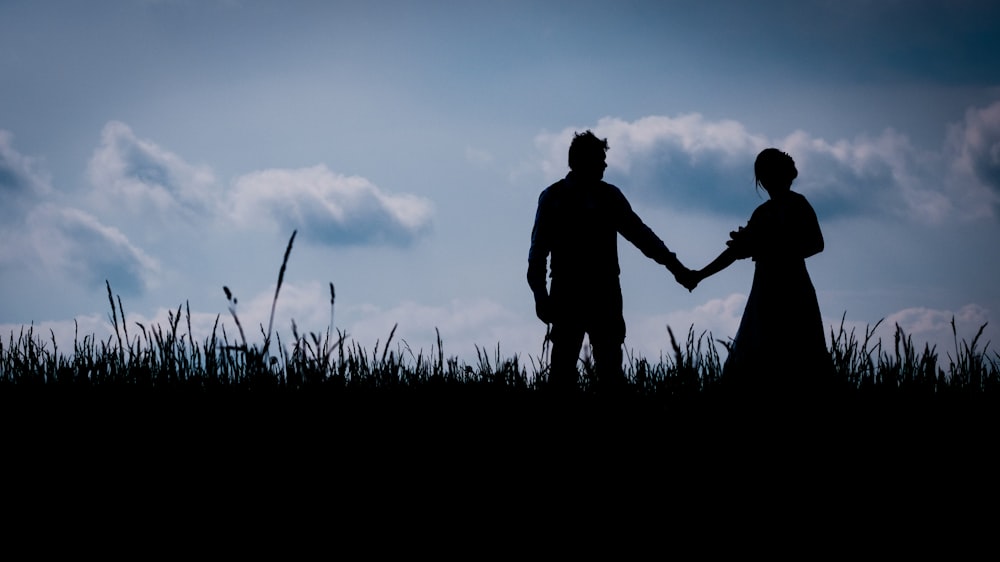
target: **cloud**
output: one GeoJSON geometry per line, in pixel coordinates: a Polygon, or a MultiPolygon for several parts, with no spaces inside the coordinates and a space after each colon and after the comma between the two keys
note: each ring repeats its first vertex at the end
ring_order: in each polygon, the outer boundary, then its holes
{"type": "Polygon", "coordinates": [[[718,156],[739,159],[748,153],[752,154],[767,146],[764,137],[750,135],[741,124],[733,120],[707,121],[700,114],[694,113],[676,117],[656,116],[643,117],[633,122],[611,117],[600,118],[595,126],[568,128],[556,133],[542,133],[535,138],[535,145],[546,154],[541,167],[547,179],[556,179],[564,174],[567,167],[567,149],[575,133],[581,133],[586,129],[592,130],[597,136],[608,139],[610,149],[607,156],[608,166],[629,173],[634,164],[644,162],[659,152],[662,159],[693,164],[718,156]]]}
{"type": "Polygon", "coordinates": [[[599,120],[595,130],[621,150],[609,154],[609,165],[629,171],[633,157],[641,157],[654,150],[665,150],[667,158],[676,162],[696,166],[700,164],[720,162],[731,165],[739,163],[745,154],[753,154],[766,146],[764,137],[749,134],[741,124],[733,120],[707,121],[698,113],[673,118],[658,116],[646,117],[631,123],[618,119],[606,118],[599,120]]]}
{"type": "Polygon", "coordinates": [[[150,141],[138,138],[126,124],[112,120],[102,130],[100,144],[89,161],[88,176],[95,189],[91,200],[101,210],[119,213],[138,214],[143,217],[170,218],[179,216],[191,218],[202,217],[213,212],[215,207],[215,177],[209,168],[190,165],[181,158],[150,141]]]}
{"type": "Polygon", "coordinates": [[[355,307],[347,313],[356,319],[349,323],[347,328],[350,338],[366,349],[371,349],[377,341],[382,347],[395,325],[397,329],[390,350],[409,348],[415,356],[422,353],[425,358],[438,351],[437,336],[439,332],[445,357],[458,356],[464,361],[472,363],[476,361],[476,348],[487,355],[491,361],[495,359],[498,344],[501,358],[507,359],[519,354],[521,362],[540,355],[545,333],[544,326],[534,319],[527,321],[495,301],[485,298],[471,299],[455,299],[444,305],[430,305],[409,301],[387,308],[370,305],[355,307]]]}
{"type": "MultiPolygon", "coordinates": [[[[7,338],[13,336],[15,342],[20,335],[29,336],[45,345],[47,349],[52,350],[51,341],[55,340],[58,354],[73,354],[74,343],[83,344],[84,339],[117,342],[109,305],[108,313],[79,315],[72,319],[37,322],[30,325],[18,324],[0,324],[0,336],[7,338]]],[[[178,314],[178,308],[159,308],[150,316],[132,312],[127,301],[124,306],[124,318],[118,315],[119,333],[124,340],[127,336],[129,342],[141,341],[144,347],[147,342],[146,335],[151,336],[157,331],[169,332],[171,324],[170,319],[178,314]]],[[[222,342],[222,325],[225,317],[218,314],[191,311],[188,317],[188,308],[181,308],[181,321],[178,326],[177,336],[187,341],[192,340],[201,347],[214,335],[222,342]]],[[[121,310],[116,309],[115,315],[121,314],[121,310]]],[[[111,287],[116,294],[116,286],[111,287]]]]}
{"type": "Polygon", "coordinates": [[[0,337],[11,338],[16,342],[20,337],[29,338],[45,346],[47,350],[52,351],[51,343],[54,337],[56,347],[55,351],[60,354],[71,355],[74,348],[74,342],[83,343],[84,338],[101,341],[105,341],[109,335],[113,333],[110,323],[98,314],[81,315],[69,320],[62,320],[33,323],[29,325],[19,324],[0,324],[0,337]]]}
{"type": "Polygon", "coordinates": [[[620,186],[628,193],[634,193],[640,198],[657,203],[692,208],[705,207],[707,203],[716,211],[741,213],[745,210],[731,195],[734,189],[752,185],[752,161],[757,152],[769,145],[764,137],[751,134],[739,123],[732,120],[710,121],[696,113],[676,117],[650,116],[631,122],[611,117],[602,118],[594,126],[569,128],[557,133],[543,133],[535,138],[536,147],[543,152],[542,170],[547,180],[552,181],[564,175],[567,169],[567,151],[574,133],[590,129],[600,137],[608,139],[608,179],[615,175],[624,176],[629,184],[620,186]]]}
{"type": "Polygon", "coordinates": [[[159,271],[159,263],[133,244],[120,230],[106,225],[92,215],[80,209],[60,206],[51,201],[57,194],[50,184],[47,173],[38,169],[36,160],[23,156],[12,147],[11,136],[0,130],[0,190],[4,196],[2,232],[5,241],[0,250],[0,267],[32,270],[42,275],[69,279],[76,283],[98,288],[108,280],[124,293],[137,294],[150,285],[159,271]]]}
{"type": "Polygon", "coordinates": [[[665,314],[644,316],[629,324],[626,345],[638,355],[651,360],[658,358],[661,352],[670,353],[670,342],[667,327],[671,329],[678,343],[683,346],[689,330],[693,329],[696,338],[704,333],[706,338],[704,344],[708,345],[707,337],[711,335],[711,342],[723,358],[726,354],[724,346],[717,341],[728,341],[735,337],[746,303],[746,295],[735,293],[719,299],[712,299],[691,309],[676,310],[665,314]]]}
{"type": "MultiPolygon", "coordinates": [[[[314,281],[295,283],[285,281],[282,285],[275,307],[274,323],[271,329],[279,334],[282,340],[292,340],[291,327],[293,320],[301,334],[312,332],[324,334],[330,326],[331,318],[329,285],[314,281]]],[[[235,310],[249,342],[261,344],[270,321],[275,289],[273,285],[251,295],[242,294],[240,287],[234,285],[228,287],[238,302],[235,310]]],[[[225,311],[219,325],[224,326],[230,339],[239,334],[220,287],[219,294],[220,310],[225,311]]]]}
{"type": "MultiPolygon", "coordinates": [[[[438,351],[437,338],[439,332],[446,357],[457,356],[467,362],[476,362],[476,348],[488,352],[492,361],[499,343],[502,357],[506,359],[518,353],[524,361],[528,349],[533,356],[540,353],[545,333],[544,326],[533,318],[526,320],[494,300],[487,298],[455,299],[443,304],[429,304],[413,301],[405,301],[387,306],[371,304],[344,304],[338,301],[335,310],[331,310],[328,284],[315,281],[292,283],[285,281],[278,297],[273,328],[284,346],[290,346],[292,338],[291,327],[293,320],[301,337],[313,333],[323,336],[333,322],[333,330],[347,332],[349,346],[358,345],[370,354],[378,343],[379,353],[383,349],[395,325],[396,330],[390,343],[390,351],[404,352],[408,347],[414,358],[422,353],[425,358],[438,351]]],[[[240,287],[232,286],[231,291],[238,300],[236,311],[249,342],[260,344],[269,322],[274,293],[274,286],[249,294],[242,294],[240,287]]],[[[223,326],[230,341],[239,336],[231,315],[224,309],[218,333],[221,338],[223,326]]],[[[205,332],[195,329],[196,337],[205,332]]]]}
{"type": "Polygon", "coordinates": [[[794,156],[800,175],[795,188],[809,197],[819,213],[828,218],[851,215],[886,215],[907,218],[923,223],[938,223],[955,216],[956,207],[941,188],[943,155],[916,149],[907,137],[888,128],[876,137],[863,135],[851,140],[825,141],[798,130],[775,144],[794,156]]]}
{"type": "Polygon", "coordinates": [[[23,155],[13,148],[13,137],[9,132],[0,130],[0,195],[4,203],[0,208],[0,217],[6,222],[13,221],[21,217],[31,208],[52,194],[49,175],[38,169],[38,160],[23,155]]]}
{"type": "Polygon", "coordinates": [[[21,239],[25,252],[22,257],[31,260],[36,260],[48,274],[62,276],[95,288],[102,287],[107,279],[117,291],[131,295],[138,294],[154,283],[160,269],[159,263],[136,246],[119,230],[105,225],[91,215],[78,209],[57,207],[52,205],[42,205],[35,209],[26,219],[24,232],[21,239]]]}
{"type": "Polygon", "coordinates": [[[794,188],[808,197],[822,219],[859,215],[892,216],[924,224],[992,217],[1000,199],[1000,101],[986,108],[969,110],[964,123],[954,125],[942,151],[929,151],[916,148],[907,137],[889,128],[876,136],[861,135],[851,140],[828,141],[798,130],[776,140],[747,131],[743,125],[733,120],[708,120],[698,114],[645,117],[632,122],[605,116],[593,126],[568,128],[556,133],[542,133],[534,139],[541,156],[540,168],[551,182],[566,173],[566,153],[574,132],[590,129],[609,140],[608,176],[622,178],[626,192],[651,203],[744,216],[747,212],[743,191],[753,189],[753,160],[761,149],[772,145],[792,154],[800,173],[794,188]]]}
{"type": "Polygon", "coordinates": [[[337,175],[323,165],[299,169],[273,169],[250,173],[237,179],[229,198],[229,211],[236,222],[245,225],[257,225],[261,220],[277,226],[284,231],[298,230],[307,239],[330,245],[353,245],[374,244],[407,245],[426,233],[431,226],[432,206],[428,200],[411,194],[388,194],[363,177],[337,175]]]}
{"type": "MultiPolygon", "coordinates": [[[[887,316],[879,330],[887,336],[883,341],[883,347],[888,354],[895,352],[890,348],[895,328],[898,325],[905,335],[912,338],[913,342],[919,346],[925,341],[943,356],[948,353],[955,357],[955,345],[956,337],[960,345],[963,340],[970,344],[977,330],[987,324],[990,315],[988,310],[976,304],[969,304],[955,311],[919,307],[903,309],[887,316]],[[953,332],[952,320],[955,324],[953,332]]],[[[988,335],[977,344],[977,349],[981,352],[989,339],[988,335]]]]}
{"type": "Polygon", "coordinates": [[[102,217],[124,220],[137,216],[146,224],[151,220],[166,224],[181,218],[200,225],[205,219],[230,218],[239,226],[257,228],[263,223],[272,225],[283,231],[298,230],[303,238],[326,244],[360,245],[369,244],[407,245],[431,229],[432,204],[427,200],[411,194],[389,194],[362,177],[336,174],[323,165],[299,169],[271,169],[252,172],[237,178],[227,193],[222,193],[211,168],[193,165],[151,141],[138,138],[126,124],[112,120],[103,129],[100,144],[89,161],[88,174],[94,189],[89,201],[102,217]]]}
{"type": "MultiPolygon", "coordinates": [[[[977,304],[968,304],[956,310],[951,310],[916,307],[902,309],[885,316],[880,323],[860,321],[849,317],[824,317],[823,324],[827,345],[831,345],[832,333],[838,335],[842,326],[847,335],[853,331],[856,339],[863,340],[867,331],[873,335],[867,349],[894,356],[894,338],[897,325],[912,342],[918,352],[922,352],[925,345],[935,350],[940,358],[940,367],[947,369],[947,358],[956,356],[955,341],[971,344],[978,330],[986,326],[975,348],[981,353],[985,351],[992,356],[999,331],[989,321],[991,311],[977,304]],[[953,318],[955,323],[954,333],[952,326],[953,318]]],[[[656,360],[661,352],[670,356],[669,325],[682,348],[689,329],[693,329],[696,338],[704,334],[703,351],[707,349],[708,335],[723,362],[728,355],[722,342],[730,341],[735,336],[744,311],[746,295],[734,293],[725,297],[708,301],[691,309],[681,309],[662,314],[641,316],[633,319],[626,318],[629,323],[626,345],[636,356],[656,360]]]]}
{"type": "Polygon", "coordinates": [[[967,206],[977,208],[987,213],[991,208],[995,214],[1000,204],[1000,100],[983,109],[972,108],[968,110],[963,123],[953,125],[950,129],[947,150],[952,154],[952,175],[949,187],[951,192],[967,206]]]}

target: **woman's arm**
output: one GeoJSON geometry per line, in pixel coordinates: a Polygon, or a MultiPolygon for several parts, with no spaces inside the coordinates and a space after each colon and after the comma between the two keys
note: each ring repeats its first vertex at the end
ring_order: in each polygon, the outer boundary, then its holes
{"type": "Polygon", "coordinates": [[[691,270],[689,274],[685,275],[681,283],[691,291],[704,279],[723,270],[739,259],[750,257],[750,249],[752,238],[751,233],[756,230],[750,228],[753,221],[745,228],[741,227],[736,231],[730,232],[730,240],[726,242],[727,248],[705,267],[699,270],[691,270]]]}
{"type": "Polygon", "coordinates": [[[695,271],[695,278],[700,281],[723,270],[735,262],[739,258],[737,252],[732,249],[727,247],[723,252],[718,255],[714,260],[703,268],[695,271]]]}

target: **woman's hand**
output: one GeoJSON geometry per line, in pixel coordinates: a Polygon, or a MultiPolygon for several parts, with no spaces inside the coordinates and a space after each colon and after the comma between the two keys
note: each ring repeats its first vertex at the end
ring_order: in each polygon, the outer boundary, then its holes
{"type": "Polygon", "coordinates": [[[696,270],[692,270],[685,268],[684,270],[676,274],[675,275],[675,280],[691,292],[698,284],[702,278],[701,272],[696,270]]]}

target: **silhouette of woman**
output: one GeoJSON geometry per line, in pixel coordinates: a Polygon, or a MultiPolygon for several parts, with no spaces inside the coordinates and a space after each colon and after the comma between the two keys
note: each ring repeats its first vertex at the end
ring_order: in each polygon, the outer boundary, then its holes
{"type": "Polygon", "coordinates": [[[770,198],[754,211],[746,227],[731,233],[726,249],[706,267],[692,273],[692,285],[724,269],[739,259],[752,258],[756,265],[752,286],[741,321],[723,370],[723,383],[732,389],[773,395],[817,389],[831,380],[832,364],[827,347],[816,293],[805,264],[805,259],[823,251],[824,242],[816,214],[804,196],[790,189],[798,173],[792,157],[776,148],[767,148],[757,156],[754,166],[756,187],[764,187],[770,198]]]}

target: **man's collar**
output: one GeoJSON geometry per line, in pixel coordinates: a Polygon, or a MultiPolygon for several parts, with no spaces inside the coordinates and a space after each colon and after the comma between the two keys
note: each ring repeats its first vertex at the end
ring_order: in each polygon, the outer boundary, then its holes
{"type": "Polygon", "coordinates": [[[601,182],[603,180],[596,180],[592,178],[588,178],[582,174],[578,172],[572,170],[566,175],[566,179],[572,183],[583,184],[596,184],[601,182]]]}

